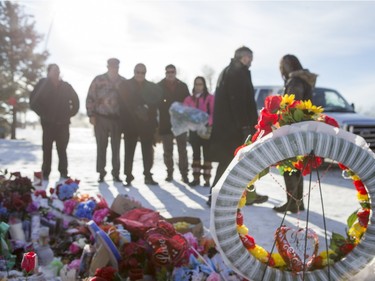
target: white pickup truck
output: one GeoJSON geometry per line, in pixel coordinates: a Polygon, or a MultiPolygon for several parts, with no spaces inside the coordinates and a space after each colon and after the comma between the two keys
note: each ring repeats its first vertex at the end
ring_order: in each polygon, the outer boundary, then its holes
{"type": "MultiPolygon", "coordinates": [[[[324,107],[324,113],[333,118],[339,123],[340,127],[352,133],[359,135],[365,139],[371,148],[375,153],[375,118],[365,116],[355,112],[354,108],[354,104],[349,104],[339,92],[333,89],[316,87],[313,94],[312,102],[316,105],[324,107]]],[[[260,110],[264,105],[264,101],[267,96],[277,94],[283,94],[283,87],[279,86],[255,86],[255,98],[258,110],[260,110]]]]}

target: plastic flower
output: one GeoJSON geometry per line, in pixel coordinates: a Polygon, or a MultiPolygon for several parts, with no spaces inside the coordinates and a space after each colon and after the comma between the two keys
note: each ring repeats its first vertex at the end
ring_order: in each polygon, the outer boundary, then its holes
{"type": "Polygon", "coordinates": [[[306,111],[313,114],[319,114],[323,112],[323,108],[320,106],[318,106],[318,107],[312,104],[311,100],[307,100],[305,101],[300,101],[300,103],[296,104],[296,108],[300,109],[304,111],[306,111]]]}
{"type": "Polygon", "coordinates": [[[358,201],[363,202],[368,202],[369,200],[368,194],[362,194],[358,192],[357,195],[357,197],[358,201]]]}
{"type": "Polygon", "coordinates": [[[102,209],[101,209],[94,211],[93,215],[93,219],[96,224],[101,224],[107,216],[108,216],[110,212],[108,208],[104,208],[102,209]]]}
{"type": "Polygon", "coordinates": [[[250,249],[251,249],[255,248],[256,244],[254,238],[252,236],[245,234],[247,235],[240,235],[242,234],[239,235],[242,242],[245,248],[249,250],[250,249]]]}
{"type": "Polygon", "coordinates": [[[370,211],[369,209],[362,209],[357,212],[358,221],[361,226],[367,228],[369,219],[370,211]]]}
{"type": "Polygon", "coordinates": [[[106,280],[110,281],[114,280],[115,276],[115,275],[117,271],[116,269],[110,266],[105,267],[96,269],[95,274],[96,277],[100,277],[106,280]]]}
{"type": "Polygon", "coordinates": [[[359,194],[364,195],[368,194],[367,193],[367,191],[362,181],[360,180],[354,180],[353,183],[355,187],[359,194]]]}
{"type": "Polygon", "coordinates": [[[295,101],[295,95],[291,94],[292,95],[286,94],[282,96],[282,99],[280,103],[280,108],[285,108],[287,106],[293,105],[295,101]]]}
{"type": "Polygon", "coordinates": [[[248,234],[248,228],[244,225],[240,225],[242,226],[237,225],[237,232],[240,234],[244,235],[248,234]]]}
{"type": "Polygon", "coordinates": [[[268,112],[264,107],[260,112],[260,116],[259,116],[257,128],[261,130],[263,130],[267,132],[272,132],[272,125],[276,124],[279,118],[277,114],[275,114],[268,112]]]}
{"type": "Polygon", "coordinates": [[[272,253],[272,255],[271,256],[274,262],[274,266],[277,267],[282,267],[286,266],[286,264],[284,260],[279,253],[272,253]]]}
{"type": "Polygon", "coordinates": [[[32,273],[35,269],[37,266],[37,256],[35,252],[28,252],[23,255],[23,256],[21,264],[21,268],[28,274],[32,273]]]}
{"type": "Polygon", "coordinates": [[[69,252],[73,254],[77,254],[82,250],[79,245],[75,242],[73,242],[69,247],[69,252]]]}
{"type": "Polygon", "coordinates": [[[245,206],[246,202],[246,190],[241,197],[238,204],[238,208],[243,208],[245,206]]]}
{"type": "Polygon", "coordinates": [[[279,95],[273,95],[271,96],[267,96],[264,103],[265,107],[266,110],[271,113],[277,113],[280,108],[281,100],[282,102],[282,97],[279,95]]]}
{"type": "Polygon", "coordinates": [[[81,261],[79,260],[81,259],[77,259],[73,260],[73,261],[69,263],[68,268],[69,270],[76,269],[74,270],[79,270],[81,261]]]}
{"type": "Polygon", "coordinates": [[[79,218],[83,218],[92,219],[92,215],[96,205],[95,201],[91,200],[88,201],[79,203],[77,207],[76,206],[75,216],[77,216],[79,218]]]}
{"type": "Polygon", "coordinates": [[[354,224],[353,225],[348,231],[348,235],[354,239],[356,244],[358,244],[363,234],[366,229],[367,228],[362,227],[358,222],[354,224]]]}
{"type": "Polygon", "coordinates": [[[36,197],[41,196],[43,198],[47,198],[47,195],[45,190],[36,190],[34,193],[34,194],[36,197]]]}
{"type": "Polygon", "coordinates": [[[339,128],[340,127],[337,121],[333,118],[329,116],[323,114],[323,119],[326,124],[339,128]]]}
{"type": "Polygon", "coordinates": [[[255,257],[262,262],[267,263],[269,258],[269,253],[262,247],[258,245],[254,245],[256,246],[252,249],[249,249],[249,252],[255,257]]]}
{"type": "Polygon", "coordinates": [[[75,200],[71,199],[64,201],[64,207],[63,211],[68,215],[74,214],[73,213],[75,208],[77,204],[77,202],[75,200]]]}

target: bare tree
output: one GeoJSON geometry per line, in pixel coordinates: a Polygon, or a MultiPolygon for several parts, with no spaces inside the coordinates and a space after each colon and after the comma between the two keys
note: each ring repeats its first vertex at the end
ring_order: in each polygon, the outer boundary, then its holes
{"type": "Polygon", "coordinates": [[[202,68],[202,72],[207,82],[207,84],[209,92],[212,92],[213,86],[213,79],[215,72],[215,70],[211,67],[207,65],[204,65],[202,68]]]}

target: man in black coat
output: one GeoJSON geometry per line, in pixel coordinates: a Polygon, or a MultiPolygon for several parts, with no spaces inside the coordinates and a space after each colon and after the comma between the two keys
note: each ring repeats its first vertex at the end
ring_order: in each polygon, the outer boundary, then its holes
{"type": "Polygon", "coordinates": [[[59,160],[58,168],[61,178],[65,179],[68,178],[68,161],[66,151],[70,135],[69,131],[70,119],[72,116],[76,115],[79,109],[79,99],[77,94],[70,84],[60,79],[60,70],[58,64],[50,64],[47,68],[47,78],[42,78],[37,84],[31,93],[30,98],[30,108],[40,116],[43,133],[43,157],[42,172],[44,180],[48,180],[51,171],[52,151],[53,142],[55,142],[59,160]]]}
{"type": "Polygon", "coordinates": [[[155,132],[157,127],[157,105],[159,104],[161,96],[161,90],[159,86],[154,83],[150,82],[145,79],[146,71],[146,66],[140,63],[135,66],[133,78],[123,82],[120,85],[120,111],[121,121],[124,133],[125,143],[125,165],[126,185],[129,186],[134,179],[132,172],[135,149],[138,139],[140,140],[142,149],[143,163],[144,168],[145,184],[155,185],[159,184],[153,180],[151,170],[153,165],[154,155],[153,145],[155,132]]]}
{"type": "MultiPolygon", "coordinates": [[[[242,145],[248,136],[255,133],[255,127],[258,117],[256,105],[254,97],[254,90],[251,78],[250,68],[253,58],[253,52],[247,47],[243,46],[236,50],[234,57],[226,68],[222,72],[219,77],[215,94],[215,101],[212,132],[210,141],[211,161],[218,162],[218,165],[215,178],[212,185],[215,186],[227,167],[233,159],[236,148],[242,145]]],[[[254,203],[262,203],[268,200],[267,196],[256,195],[254,203]]],[[[209,206],[211,202],[211,197],[210,196],[208,202],[209,206]]]]}
{"type": "Polygon", "coordinates": [[[188,167],[187,144],[187,132],[177,136],[174,136],[171,130],[171,119],[169,109],[173,102],[179,102],[183,103],[184,99],[189,95],[189,91],[187,85],[183,82],[176,78],[176,66],[170,64],[165,67],[166,73],[166,77],[158,83],[162,90],[163,95],[159,105],[159,133],[163,146],[163,156],[167,171],[166,181],[171,182],[173,179],[174,166],[173,155],[173,141],[176,140],[179,159],[178,164],[183,183],[189,183],[188,176],[188,167]]]}

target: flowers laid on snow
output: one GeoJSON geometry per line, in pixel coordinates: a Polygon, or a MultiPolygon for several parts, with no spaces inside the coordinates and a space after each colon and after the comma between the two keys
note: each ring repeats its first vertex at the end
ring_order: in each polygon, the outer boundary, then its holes
{"type": "MultiPolygon", "coordinates": [[[[156,280],[202,280],[218,281],[222,279],[237,281],[243,280],[225,265],[216,249],[213,240],[209,238],[197,238],[191,233],[180,234],[171,223],[165,221],[154,211],[142,212],[142,207],[124,213],[120,217],[128,213],[126,223],[122,224],[117,221],[118,215],[108,207],[106,200],[100,195],[94,196],[80,193],[78,180],[69,179],[48,190],[49,194],[44,190],[34,190],[30,180],[21,176],[19,172],[0,176],[0,211],[1,219],[6,220],[17,214],[18,222],[26,223],[30,234],[26,234],[26,228],[21,226],[18,231],[25,232],[25,241],[15,241],[14,236],[10,239],[12,246],[8,250],[9,254],[16,250],[18,257],[10,261],[11,255],[6,254],[4,247],[0,247],[0,266],[6,262],[7,266],[0,270],[15,269],[22,270],[29,275],[37,273],[33,270],[37,265],[37,259],[32,262],[31,257],[37,258],[39,241],[35,233],[34,227],[40,227],[42,223],[49,228],[49,236],[46,242],[52,250],[56,258],[49,264],[66,276],[73,276],[77,279],[96,281],[118,281],[127,279],[138,280],[149,274],[156,280]],[[97,225],[110,239],[121,254],[121,259],[116,267],[109,265],[98,269],[90,276],[88,269],[83,265],[85,261],[83,257],[87,248],[95,247],[98,242],[95,236],[88,228],[86,223],[92,219],[97,225]],[[18,196],[28,198],[22,203],[12,205],[10,200],[18,200],[18,196]],[[142,220],[129,213],[137,211],[144,215],[142,220]],[[34,224],[34,220],[38,220],[38,224],[34,224]],[[155,213],[151,218],[150,212],[155,213]],[[21,266],[22,254],[24,259],[21,266]],[[7,196],[12,194],[16,196],[7,196]]],[[[7,242],[6,238],[9,226],[2,221],[0,229],[2,245],[7,242]]],[[[39,259],[41,266],[43,259],[39,259]]]]}

